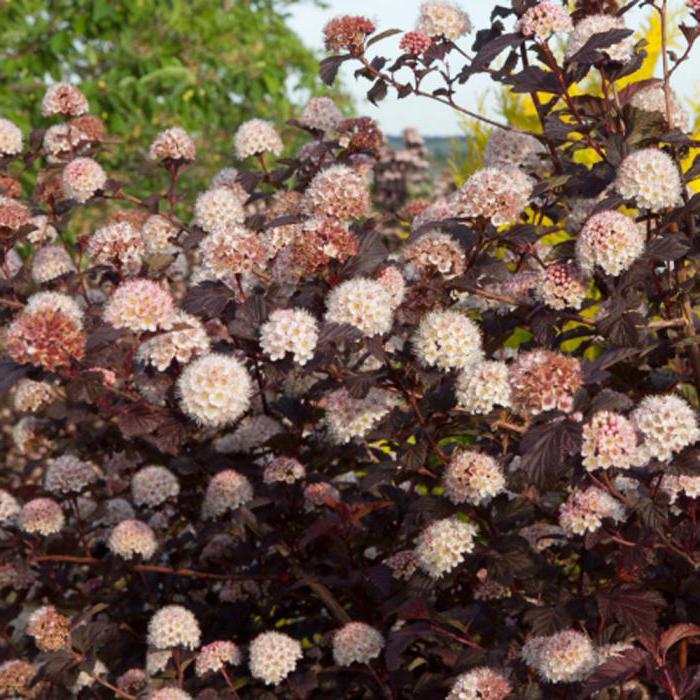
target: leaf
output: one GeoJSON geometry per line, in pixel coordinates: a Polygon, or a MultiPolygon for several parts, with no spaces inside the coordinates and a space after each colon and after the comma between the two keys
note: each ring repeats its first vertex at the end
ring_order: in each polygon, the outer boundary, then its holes
{"type": "Polygon", "coordinates": [[[581,426],[569,420],[547,421],[530,429],[524,436],[521,443],[522,465],[532,482],[536,485],[542,487],[549,485],[563,472],[565,458],[578,451],[581,438],[581,426]]]}
{"type": "Polygon", "coordinates": [[[608,687],[617,686],[636,676],[650,657],[647,651],[637,648],[633,648],[613,656],[596,668],[588,678],[578,697],[582,699],[590,697],[594,693],[608,687]]]}
{"type": "Polygon", "coordinates": [[[17,382],[28,374],[32,370],[31,365],[20,365],[11,360],[4,360],[0,362],[0,397],[7,393],[17,382]]]}
{"type": "Polygon", "coordinates": [[[183,309],[189,313],[207,318],[220,317],[228,304],[234,301],[234,297],[232,292],[227,286],[220,282],[212,282],[208,281],[200,284],[190,289],[184,297],[182,304],[183,309]]]}
{"type": "Polygon", "coordinates": [[[525,41],[525,37],[519,33],[509,33],[497,37],[489,41],[484,46],[480,48],[470,64],[463,69],[459,76],[459,80],[462,84],[471,75],[482,71],[489,66],[494,59],[506,48],[518,47],[525,41]]]}
{"type": "Polygon", "coordinates": [[[124,436],[128,438],[144,435],[152,432],[164,422],[164,417],[162,413],[155,411],[147,404],[137,404],[116,416],[116,422],[124,436]]]}
{"type": "Polygon", "coordinates": [[[655,529],[662,526],[668,517],[668,496],[662,492],[657,495],[655,499],[645,497],[638,500],[635,505],[634,511],[639,517],[643,524],[652,529],[655,529]]]}
{"type": "Polygon", "coordinates": [[[388,90],[387,83],[382,79],[378,79],[367,93],[367,99],[376,106],[386,97],[388,90]]]}
{"type": "MultiPolygon", "coordinates": [[[[671,261],[676,260],[684,256],[690,249],[690,244],[688,240],[685,236],[677,235],[667,235],[660,238],[656,238],[649,242],[646,252],[648,256],[655,260],[666,261],[671,261]]],[[[694,196],[698,198],[698,204],[700,204],[700,194],[694,196]]]]}
{"type": "Polygon", "coordinates": [[[331,56],[324,59],[320,62],[319,76],[324,83],[329,86],[332,86],[336,78],[339,69],[343,62],[345,62],[350,56],[345,55],[343,56],[331,56]]]}
{"type": "Polygon", "coordinates": [[[548,606],[538,606],[527,610],[523,616],[523,620],[531,626],[533,635],[551,635],[570,627],[572,623],[572,619],[564,606],[560,604],[548,606]]]}
{"type": "Polygon", "coordinates": [[[367,231],[360,236],[357,254],[347,262],[344,271],[348,276],[367,275],[372,274],[377,268],[381,264],[386,260],[388,254],[388,250],[381,236],[375,231],[367,231]]]}
{"type": "Polygon", "coordinates": [[[529,66],[520,72],[504,79],[504,83],[511,85],[511,88],[514,93],[533,93],[540,92],[557,94],[561,94],[561,87],[555,75],[550,71],[545,71],[537,66],[529,66]]]}
{"type": "Polygon", "coordinates": [[[700,626],[690,623],[677,624],[663,632],[658,640],[659,647],[664,657],[671,647],[683,639],[700,636],[700,626]]]}
{"type": "Polygon", "coordinates": [[[660,609],[666,606],[666,602],[661,594],[654,590],[640,588],[633,584],[624,584],[613,588],[604,589],[598,592],[596,596],[598,603],[600,616],[608,618],[613,617],[633,633],[650,639],[655,636],[658,615],[660,609]]]}
{"type": "Polygon", "coordinates": [[[320,349],[324,345],[331,343],[336,344],[347,341],[355,341],[360,339],[362,335],[358,329],[352,325],[347,323],[339,324],[332,322],[327,322],[322,325],[319,333],[317,345],[320,349]]]}
{"type": "Polygon", "coordinates": [[[632,29],[612,29],[605,32],[592,35],[584,45],[572,56],[568,59],[568,63],[579,63],[590,64],[598,62],[604,58],[602,51],[621,41],[634,33],[632,29]]]}
{"type": "Polygon", "coordinates": [[[366,43],[366,47],[372,46],[374,44],[386,38],[402,33],[402,30],[398,29],[389,29],[375,35],[369,39],[366,43]]]}

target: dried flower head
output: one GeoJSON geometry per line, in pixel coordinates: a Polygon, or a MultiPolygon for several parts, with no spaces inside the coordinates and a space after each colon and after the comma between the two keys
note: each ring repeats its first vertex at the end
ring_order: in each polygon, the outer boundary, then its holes
{"type": "Polygon", "coordinates": [[[271,631],[259,634],[251,643],[249,653],[249,665],[252,676],[263,681],[266,685],[277,685],[295,670],[298,661],[303,657],[302,647],[300,643],[284,633],[271,631]]]}
{"type": "Polygon", "coordinates": [[[455,504],[468,503],[476,506],[486,504],[494,497],[505,490],[505,476],[499,464],[487,454],[473,450],[461,450],[452,455],[445,472],[443,481],[445,496],[455,504]]]}
{"type": "Polygon", "coordinates": [[[75,200],[80,203],[84,203],[94,196],[97,192],[103,189],[107,181],[107,176],[101,165],[91,158],[81,157],[70,161],[63,170],[63,184],[64,192],[67,197],[75,200]]]}
{"type": "Polygon", "coordinates": [[[57,397],[53,387],[50,383],[43,381],[36,381],[28,379],[22,379],[15,385],[13,393],[13,405],[16,411],[23,412],[37,413],[48,405],[57,397]]]}
{"type": "Polygon", "coordinates": [[[573,30],[573,22],[566,8],[549,0],[542,0],[536,4],[528,8],[517,23],[517,29],[526,37],[535,37],[540,41],[545,41],[553,34],[559,32],[569,32],[573,30]]]}
{"type": "Polygon", "coordinates": [[[488,667],[478,667],[458,676],[445,700],[504,700],[512,691],[512,685],[503,674],[488,667]]]}
{"type": "Polygon", "coordinates": [[[206,427],[222,427],[238,420],[249,408],[252,385],[249,373],[241,363],[233,357],[217,353],[209,353],[199,358],[186,367],[177,383],[181,409],[195,421],[206,427]]]}
{"type": "Polygon", "coordinates": [[[338,666],[349,666],[355,663],[366,664],[380,655],[385,643],[383,635],[376,629],[362,622],[349,622],[333,634],[333,655],[335,662],[338,666]]]}
{"type": "Polygon", "coordinates": [[[230,510],[234,510],[250,501],[253,497],[253,489],[247,478],[231,468],[217,473],[210,481],[207,487],[202,508],[202,517],[206,519],[217,518],[230,510]]]}
{"type": "Polygon", "coordinates": [[[400,43],[400,49],[407,53],[408,53],[418,56],[428,51],[432,44],[432,38],[420,31],[410,31],[403,34],[400,43]]]}
{"type": "Polygon", "coordinates": [[[0,118],[0,156],[12,156],[20,154],[23,149],[23,137],[21,129],[8,119],[0,118]]]}
{"type": "Polygon", "coordinates": [[[89,111],[89,105],[85,96],[79,88],[66,83],[57,83],[48,88],[42,99],[41,108],[42,115],[46,117],[56,115],[75,117],[85,114],[89,111]]]}
{"type": "Polygon", "coordinates": [[[104,320],[116,328],[125,329],[135,333],[139,333],[171,328],[175,317],[175,307],[173,298],[167,290],[157,282],[145,278],[128,280],[119,285],[105,307],[103,314],[104,320]]]}
{"type": "Polygon", "coordinates": [[[252,119],[241,124],[237,130],[234,139],[235,154],[238,159],[243,160],[251,156],[264,154],[269,152],[276,156],[281,155],[284,147],[280,137],[272,122],[259,119],[252,119]]]}
{"type": "MultiPolygon", "coordinates": [[[[566,56],[569,60],[585,45],[592,36],[605,33],[614,30],[626,29],[624,18],[608,14],[593,14],[585,17],[577,22],[569,35],[566,56]]],[[[635,42],[634,37],[631,35],[601,50],[610,60],[623,63],[627,62],[633,55],[635,42]]]]}
{"type": "Polygon", "coordinates": [[[624,506],[607,492],[595,487],[589,487],[585,489],[578,489],[572,492],[566,502],[561,505],[559,513],[559,524],[568,536],[583,535],[587,532],[594,532],[600,528],[604,519],[611,519],[617,522],[624,521],[626,515],[624,506]]]}
{"type": "Polygon", "coordinates": [[[225,233],[229,230],[235,228],[245,220],[245,212],[241,201],[230,188],[220,186],[206,191],[198,195],[194,207],[194,223],[209,233],[225,233]]]}
{"type": "Polygon", "coordinates": [[[177,477],[167,468],[159,465],[150,465],[140,469],[131,479],[131,492],[134,503],[138,506],[156,507],[170,499],[178,498],[180,487],[177,477]]]}
{"type": "Polygon", "coordinates": [[[17,316],[7,329],[5,340],[5,348],[9,356],[20,364],[29,363],[51,371],[68,366],[75,360],[80,361],[84,356],[86,340],[81,321],[59,309],[52,310],[46,309],[30,310],[31,302],[26,309],[17,316]]]}
{"type": "Polygon", "coordinates": [[[462,521],[455,517],[449,517],[435,522],[428,526],[417,539],[415,552],[418,559],[419,567],[432,578],[437,579],[450,572],[465,560],[465,555],[471,553],[474,549],[477,532],[476,526],[471,523],[462,521]]]}
{"type": "Polygon", "coordinates": [[[359,55],[363,52],[366,37],[375,31],[375,25],[367,18],[360,16],[353,16],[345,15],[333,19],[327,23],[323,30],[325,46],[327,50],[336,52],[346,50],[355,55],[359,55]]]}
{"type": "Polygon", "coordinates": [[[326,505],[333,505],[341,500],[341,495],[337,488],[327,482],[316,482],[306,486],[304,490],[304,498],[308,507],[318,507],[326,505]]]}
{"type": "Polygon", "coordinates": [[[157,649],[162,650],[180,647],[193,650],[199,647],[201,634],[199,625],[194,614],[184,607],[177,605],[169,605],[159,609],[151,618],[148,625],[148,643],[157,649]]]}
{"type": "Polygon", "coordinates": [[[651,147],[632,152],[622,162],[618,169],[614,187],[624,199],[635,199],[638,206],[656,212],[678,205],[681,201],[682,185],[679,170],[671,157],[663,151],[651,147]]]}
{"type": "Polygon", "coordinates": [[[490,221],[495,226],[502,226],[514,222],[528,205],[533,189],[533,180],[520,169],[512,166],[482,168],[473,173],[458,192],[455,199],[456,212],[458,216],[471,217],[481,217],[490,221]]]}
{"type": "Polygon", "coordinates": [[[565,630],[547,637],[534,637],[529,639],[521,650],[521,656],[527,665],[536,670],[544,681],[552,683],[570,683],[584,680],[591,672],[598,663],[597,655],[591,641],[588,636],[575,630],[565,630]]]}
{"type": "Polygon", "coordinates": [[[589,471],[612,468],[621,469],[628,469],[637,464],[639,459],[637,435],[634,425],[621,414],[605,410],[597,412],[589,422],[584,425],[581,452],[584,467],[589,471]]]}
{"type": "Polygon", "coordinates": [[[195,669],[197,677],[202,677],[209,673],[219,672],[227,665],[237,666],[241,664],[242,660],[242,654],[234,642],[221,640],[213,642],[201,648],[197,655],[195,662],[195,669]]]}
{"type": "Polygon", "coordinates": [[[333,289],[329,294],[326,300],[326,321],[341,324],[346,323],[352,325],[366,336],[384,335],[390,331],[393,323],[393,314],[394,306],[391,298],[385,288],[377,281],[361,277],[357,277],[342,283],[333,289]]]}
{"type": "Polygon", "coordinates": [[[263,270],[266,266],[270,253],[261,237],[241,225],[234,225],[225,230],[220,230],[210,234],[201,241],[199,248],[202,255],[202,262],[218,279],[225,279],[230,275],[247,273],[256,270],[263,270]]]}
{"type": "Polygon", "coordinates": [[[196,147],[192,138],[185,130],[179,127],[173,127],[160,132],[150,146],[148,154],[150,159],[156,161],[176,161],[191,162],[195,160],[196,156],[196,147]]]}
{"type": "Polygon", "coordinates": [[[631,415],[632,422],[641,435],[640,459],[642,463],[652,458],[662,461],[669,461],[674,454],[693,444],[700,439],[700,431],[695,411],[684,398],[673,394],[655,395],[645,397],[631,415]]]}
{"type": "Polygon", "coordinates": [[[312,216],[328,217],[343,220],[355,218],[363,218],[369,216],[371,209],[367,180],[348,166],[342,165],[333,165],[316,174],[305,191],[299,206],[303,212],[312,216]]]}
{"type": "Polygon", "coordinates": [[[516,411],[524,415],[536,415],[543,412],[557,409],[566,413],[573,411],[574,396],[583,383],[581,364],[577,358],[567,356],[548,350],[538,349],[523,354],[517,358],[511,367],[510,380],[513,405],[516,411]]]}
{"type": "Polygon", "coordinates": [[[145,560],[151,558],[157,549],[157,540],[154,532],[147,524],[135,519],[126,519],[116,525],[110,534],[108,541],[108,546],[113,553],[127,560],[139,556],[145,560]]]}
{"type": "Polygon", "coordinates": [[[0,664],[0,696],[7,697],[28,697],[30,694],[30,686],[38,671],[31,663],[17,659],[11,659],[0,664]]]}
{"type": "Polygon", "coordinates": [[[423,317],[413,339],[415,351],[422,363],[429,366],[435,366],[443,370],[460,369],[464,370],[483,360],[481,331],[473,321],[459,311],[449,310],[431,311],[423,317]]]}
{"type": "Polygon", "coordinates": [[[594,214],[585,222],[576,242],[576,255],[578,264],[583,271],[590,272],[597,266],[610,276],[617,276],[629,268],[633,262],[641,256],[644,251],[646,235],[644,227],[636,222],[632,218],[612,209],[594,214]]]}
{"type": "Polygon", "coordinates": [[[473,30],[468,14],[456,5],[446,0],[430,0],[420,5],[420,14],[416,24],[415,30],[431,37],[442,37],[454,41],[473,30]]]}
{"type": "Polygon", "coordinates": [[[130,693],[138,692],[144,689],[148,683],[148,677],[145,671],[139,668],[133,668],[128,670],[118,677],[116,684],[119,689],[125,692],[130,693]]]}
{"type": "Polygon", "coordinates": [[[400,550],[383,561],[387,566],[391,568],[393,577],[398,580],[409,580],[415,573],[418,569],[419,564],[417,556],[414,550],[400,550]]]}
{"type": "Polygon", "coordinates": [[[350,153],[359,153],[376,151],[381,148],[384,143],[385,139],[384,135],[374,120],[366,117],[344,119],[337,127],[338,140],[341,147],[345,149],[350,153]]]}
{"type": "Polygon", "coordinates": [[[347,223],[328,217],[314,217],[307,220],[301,225],[300,230],[293,234],[290,246],[284,252],[290,254],[291,266],[286,260],[282,271],[289,274],[298,270],[297,277],[324,269],[334,260],[341,263],[358,253],[358,239],[347,223]]]}
{"type": "Polygon", "coordinates": [[[21,202],[6,196],[0,194],[0,229],[5,228],[15,232],[30,223],[31,213],[28,207],[21,202]]]}
{"type": "Polygon", "coordinates": [[[82,460],[72,454],[65,454],[49,461],[44,480],[44,488],[49,492],[56,495],[62,495],[72,493],[79,493],[98,479],[98,471],[96,465],[91,462],[82,460]]]}
{"type": "Polygon", "coordinates": [[[89,258],[94,265],[104,265],[118,268],[131,275],[138,273],[142,265],[145,250],[145,246],[139,230],[126,221],[106,225],[96,230],[89,240],[86,251],[89,258]]]}
{"type": "Polygon", "coordinates": [[[343,118],[340,111],[332,98],[324,96],[311,98],[301,114],[300,121],[306,127],[327,133],[333,131],[343,118]]]}
{"type": "Polygon", "coordinates": [[[41,651],[48,652],[58,651],[66,647],[70,637],[70,620],[59,612],[54,606],[48,605],[37,609],[29,616],[27,627],[27,634],[33,638],[36,645],[41,651]]]}
{"type": "Polygon", "coordinates": [[[266,322],[260,328],[260,344],[263,351],[273,360],[281,360],[288,352],[292,354],[296,363],[302,366],[312,359],[318,339],[318,324],[316,320],[310,313],[303,309],[279,309],[272,312],[266,322]]]}

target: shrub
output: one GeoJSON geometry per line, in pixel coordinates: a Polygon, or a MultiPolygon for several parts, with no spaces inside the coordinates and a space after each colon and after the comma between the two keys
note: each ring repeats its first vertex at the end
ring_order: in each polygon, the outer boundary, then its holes
{"type": "MultiPolygon", "coordinates": [[[[313,103],[296,125],[310,138],[294,158],[279,160],[282,142],[273,124],[259,119],[239,125],[235,150],[257,167],[221,172],[183,220],[177,213],[192,162],[207,149],[180,129],[159,135],[148,152],[164,177],[165,193],[139,191],[101,168],[101,138],[69,136],[88,105],[76,86],[52,90],[44,101],[67,147],[17,146],[17,132],[5,123],[4,179],[37,162],[35,195],[0,199],[4,262],[0,292],[6,464],[0,498],[4,640],[0,693],[45,697],[456,698],[696,697],[700,687],[698,542],[700,353],[696,325],[699,196],[687,193],[700,168],[681,164],[696,145],[683,131],[669,81],[700,33],[696,23],[682,26],[688,51],[665,59],[661,98],[637,99],[647,82],[618,91],[614,81],[633,74],[643,58],[620,14],[564,13],[554,2],[496,9],[491,27],[479,31],[468,54],[469,17],[448,2],[427,2],[395,61],[373,54],[382,36],[365,17],[337,17],[324,30],[328,48],[343,52],[325,59],[320,72],[329,83],[343,61],[359,62],[372,100],[415,95],[458,109],[457,92],[478,71],[534,99],[542,130],[530,133],[496,123],[486,163],[457,190],[427,201],[405,200],[421,171],[419,140],[407,134],[408,160],[387,150],[375,124],[368,118],[345,120],[327,103],[313,103]],[[68,245],[70,218],[88,209],[97,222],[90,235],[68,245]],[[60,270],[35,274],[47,245],[64,253],[60,270]],[[441,74],[445,87],[425,93],[421,80],[428,71],[441,74]],[[549,34],[571,30],[568,51],[554,49],[549,34]],[[601,91],[583,95],[576,86],[592,72],[601,91]]],[[[665,2],[655,8],[666,32],[665,2]]]]}

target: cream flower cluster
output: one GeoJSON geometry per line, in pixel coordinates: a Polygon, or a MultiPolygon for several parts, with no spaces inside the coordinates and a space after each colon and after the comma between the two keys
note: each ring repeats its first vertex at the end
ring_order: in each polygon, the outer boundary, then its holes
{"type": "Polygon", "coordinates": [[[272,122],[256,118],[243,123],[237,130],[234,139],[234,146],[236,157],[242,160],[251,156],[269,152],[279,157],[283,149],[283,143],[272,122]]]}
{"type": "Polygon", "coordinates": [[[483,357],[481,332],[477,324],[461,312],[449,310],[432,311],[423,317],[413,338],[413,344],[417,355],[423,364],[437,367],[443,370],[460,369],[464,370],[481,361],[483,357]]]}
{"type": "Polygon", "coordinates": [[[621,469],[628,469],[637,464],[639,459],[637,434],[633,423],[619,413],[603,410],[597,412],[589,422],[584,425],[581,451],[584,467],[589,471],[614,468],[621,469]]]}
{"type": "Polygon", "coordinates": [[[341,113],[333,99],[325,96],[311,98],[302,112],[300,122],[306,127],[325,132],[329,132],[333,131],[343,118],[341,113]]]}
{"type": "Polygon", "coordinates": [[[342,324],[346,323],[352,325],[366,336],[384,335],[390,331],[393,323],[394,302],[383,285],[377,281],[362,277],[358,277],[343,282],[331,290],[326,300],[326,321],[342,324]]]}
{"type": "Polygon", "coordinates": [[[626,157],[619,166],[615,182],[615,188],[624,199],[634,199],[639,207],[655,213],[677,205],[681,203],[682,185],[679,170],[671,157],[663,151],[651,147],[635,151],[626,157]]]}
{"type": "Polygon", "coordinates": [[[0,118],[0,155],[5,156],[12,156],[17,155],[23,151],[23,135],[21,130],[14,123],[9,120],[4,118],[0,118]]]}
{"type": "Polygon", "coordinates": [[[53,494],[59,494],[78,493],[97,480],[98,474],[96,466],[90,462],[82,460],[72,454],[65,454],[53,459],[49,460],[47,469],[44,479],[44,486],[47,491],[53,494]]]}
{"type": "Polygon", "coordinates": [[[587,272],[592,272],[595,266],[612,276],[617,276],[629,268],[634,261],[644,253],[646,234],[644,228],[630,217],[612,209],[594,214],[585,222],[577,239],[576,246],[577,261],[581,269],[587,272]]]}
{"type": "Polygon", "coordinates": [[[64,247],[59,245],[47,245],[36,250],[33,257],[31,270],[32,278],[36,283],[41,285],[54,280],[64,275],[75,272],[76,268],[70,255],[64,247]]]}
{"type": "Polygon", "coordinates": [[[273,360],[282,360],[287,353],[291,353],[296,364],[303,366],[313,357],[318,339],[318,322],[306,309],[279,309],[272,312],[267,320],[260,329],[260,343],[262,350],[273,360]]]}
{"type": "Polygon", "coordinates": [[[128,560],[138,555],[145,559],[152,558],[157,548],[157,542],[155,534],[149,525],[138,520],[132,519],[126,519],[116,525],[110,534],[108,541],[108,546],[113,553],[128,560]]]}
{"type": "Polygon", "coordinates": [[[80,203],[85,203],[99,191],[103,189],[107,181],[107,176],[104,170],[94,159],[83,157],[70,161],[63,170],[63,181],[64,191],[67,197],[75,200],[80,203]]]}
{"type": "Polygon", "coordinates": [[[162,651],[176,647],[182,647],[193,650],[199,647],[201,635],[199,624],[193,613],[184,607],[177,605],[169,605],[159,609],[151,618],[148,625],[148,641],[151,646],[162,651]]]}
{"type": "Polygon", "coordinates": [[[446,497],[455,504],[468,503],[475,505],[486,504],[494,497],[505,490],[505,479],[503,471],[497,462],[487,454],[473,450],[464,450],[456,453],[452,456],[445,472],[443,483],[446,497]]]}
{"type": "Polygon", "coordinates": [[[145,247],[139,231],[126,221],[121,221],[98,228],[89,240],[86,251],[88,257],[93,264],[111,266],[119,268],[128,274],[135,274],[141,269],[145,247]]]}
{"type": "Polygon", "coordinates": [[[539,41],[544,41],[556,32],[569,32],[573,30],[573,22],[566,8],[549,0],[542,0],[536,4],[528,8],[517,23],[518,30],[524,35],[530,37],[535,36],[539,41]]]}
{"type": "Polygon", "coordinates": [[[252,676],[261,680],[268,685],[277,685],[293,672],[298,662],[302,658],[303,654],[301,645],[298,641],[283,633],[271,631],[260,634],[251,643],[249,651],[249,666],[252,676]]]}
{"type": "Polygon", "coordinates": [[[455,392],[458,405],[469,413],[478,414],[488,414],[497,406],[507,407],[511,406],[511,392],[509,380],[509,370],[505,362],[485,360],[476,364],[461,372],[458,377],[455,392]]]}
{"type": "MultiPolygon", "coordinates": [[[[647,112],[656,113],[660,113],[665,119],[667,115],[667,109],[666,96],[662,83],[656,83],[643,88],[634,94],[630,102],[633,107],[647,112]]],[[[673,92],[670,92],[669,96],[670,118],[670,127],[686,132],[689,128],[689,114],[684,110],[673,92]]]]}
{"type": "Polygon", "coordinates": [[[497,168],[517,167],[529,172],[536,172],[542,169],[543,159],[545,152],[539,141],[531,135],[505,129],[497,128],[490,135],[485,147],[483,160],[486,167],[497,168]]]}
{"type": "Polygon", "coordinates": [[[501,673],[491,668],[485,667],[477,667],[457,677],[445,700],[504,700],[512,691],[512,686],[508,679],[501,673]]]}
{"type": "Polygon", "coordinates": [[[55,500],[48,498],[36,498],[26,503],[22,508],[18,517],[18,522],[20,529],[29,534],[36,534],[47,536],[58,533],[65,526],[65,517],[60,505],[55,500]]]}
{"type": "Polygon", "coordinates": [[[306,214],[345,220],[355,218],[362,218],[368,216],[371,210],[367,180],[348,166],[342,165],[333,165],[316,174],[305,191],[300,204],[301,210],[306,214]]]}
{"type": "Polygon", "coordinates": [[[178,381],[177,387],[180,398],[180,405],[184,413],[203,426],[216,428],[225,426],[235,422],[249,409],[252,384],[250,376],[245,367],[234,357],[216,353],[209,353],[199,358],[186,367],[178,381]]]}
{"type": "Polygon", "coordinates": [[[194,223],[208,233],[224,233],[245,221],[245,211],[240,200],[232,190],[224,186],[220,186],[206,191],[198,195],[194,207],[194,223]]]}
{"type": "Polygon", "coordinates": [[[253,497],[253,489],[247,478],[234,470],[228,469],[217,473],[210,481],[206,491],[202,508],[202,518],[209,519],[218,517],[230,510],[234,510],[250,501],[253,497]]]}
{"type": "Polygon", "coordinates": [[[151,332],[168,329],[172,326],[175,316],[175,305],[172,296],[165,288],[155,281],[140,278],[128,280],[119,285],[105,307],[103,314],[104,320],[116,328],[126,329],[134,333],[151,332]]]}
{"type": "Polygon", "coordinates": [[[215,641],[201,648],[197,655],[195,662],[195,672],[198,677],[202,677],[209,673],[217,672],[223,669],[227,665],[237,666],[241,664],[242,660],[242,653],[234,642],[221,640],[222,641],[215,641]]]}
{"type": "Polygon", "coordinates": [[[641,435],[642,443],[640,450],[642,460],[647,461],[652,458],[662,461],[668,461],[677,453],[700,439],[700,432],[696,413],[686,400],[674,394],[645,397],[631,415],[631,420],[641,435]]]}
{"type": "Polygon", "coordinates": [[[133,475],[131,482],[131,492],[134,503],[138,506],[144,506],[155,508],[170,499],[177,498],[180,492],[180,486],[177,478],[168,468],[158,465],[145,466],[133,475]]]}
{"type": "Polygon", "coordinates": [[[454,41],[473,30],[468,14],[456,5],[446,0],[428,0],[420,5],[420,14],[416,24],[415,30],[424,34],[429,37],[442,37],[454,41]]]}
{"type": "Polygon", "coordinates": [[[624,521],[626,515],[624,506],[607,492],[595,487],[589,487],[585,489],[578,489],[572,492],[566,502],[561,505],[559,513],[559,522],[564,531],[569,535],[583,535],[587,532],[594,532],[600,528],[604,519],[611,519],[616,522],[624,521]]]}
{"type": "Polygon", "coordinates": [[[536,289],[537,294],[546,305],[555,310],[562,310],[567,308],[580,309],[586,296],[587,290],[587,281],[578,269],[573,265],[561,262],[548,265],[542,275],[541,283],[536,289]]]}
{"type": "MultiPolygon", "coordinates": [[[[605,33],[612,30],[625,29],[624,18],[606,14],[594,14],[586,17],[577,22],[569,36],[566,53],[566,57],[570,58],[582,48],[593,35],[605,33]]],[[[632,34],[618,42],[601,50],[611,60],[625,63],[630,59],[633,53],[635,41],[632,34]]]]}
{"type": "Polygon", "coordinates": [[[51,384],[44,381],[36,381],[28,379],[23,379],[14,386],[13,401],[13,405],[16,411],[36,413],[51,403],[57,396],[51,384]]]}
{"type": "Polygon", "coordinates": [[[428,526],[420,535],[417,540],[415,551],[418,561],[419,567],[432,578],[437,579],[450,572],[464,561],[466,555],[474,550],[477,528],[471,523],[462,521],[455,517],[449,517],[437,521],[428,526]]]}
{"type": "Polygon", "coordinates": [[[172,330],[157,335],[141,343],[137,351],[137,359],[151,365],[160,371],[164,371],[175,361],[184,364],[209,351],[210,343],[206,330],[198,317],[176,310],[171,322],[172,330]]]}
{"type": "Polygon", "coordinates": [[[383,635],[376,629],[362,622],[349,622],[333,635],[333,655],[335,662],[338,666],[349,666],[354,663],[366,664],[380,655],[384,645],[383,635]]]}
{"type": "Polygon", "coordinates": [[[584,680],[598,664],[598,657],[594,646],[588,636],[575,630],[565,630],[549,636],[533,637],[526,642],[521,651],[521,656],[527,665],[536,670],[544,681],[552,683],[571,683],[584,680]]]}
{"type": "Polygon", "coordinates": [[[465,251],[459,243],[449,235],[438,231],[431,231],[421,236],[404,251],[403,256],[407,263],[414,266],[418,272],[429,272],[436,271],[448,279],[463,274],[465,267],[465,251]]]}
{"type": "Polygon", "coordinates": [[[196,154],[196,148],[193,140],[189,134],[183,129],[179,127],[173,127],[160,132],[150,146],[148,155],[150,159],[156,161],[167,160],[191,162],[195,160],[196,154]]]}
{"type": "Polygon", "coordinates": [[[397,404],[394,395],[380,388],[372,387],[364,398],[353,398],[345,388],[338,389],[326,398],[326,406],[325,421],[331,441],[337,444],[344,444],[364,438],[393,408],[397,404]]]}

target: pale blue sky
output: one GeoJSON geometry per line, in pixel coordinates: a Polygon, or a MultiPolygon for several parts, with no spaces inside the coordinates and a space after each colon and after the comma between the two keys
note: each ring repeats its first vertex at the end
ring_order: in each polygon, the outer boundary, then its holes
{"type": "MultiPolygon", "coordinates": [[[[372,19],[381,31],[391,28],[408,30],[413,28],[422,0],[326,0],[327,8],[320,8],[310,0],[292,8],[291,24],[306,43],[322,52],[322,30],[327,21],[336,15],[347,14],[362,14],[372,19]]],[[[425,135],[451,135],[459,133],[458,116],[447,108],[424,98],[409,97],[399,102],[391,93],[377,108],[365,100],[363,96],[370,84],[366,81],[357,81],[351,76],[358,64],[345,66],[341,74],[346,85],[357,98],[359,111],[376,119],[387,133],[396,134],[408,126],[417,126],[425,135]]],[[[674,87],[682,101],[700,93],[698,75],[694,68],[700,55],[700,46],[695,57],[679,70],[674,78],[674,87]]],[[[477,100],[493,84],[486,78],[478,75],[461,88],[457,101],[472,109],[478,109],[477,100]]],[[[469,14],[473,24],[478,29],[487,26],[492,8],[499,3],[493,0],[462,0],[461,5],[469,14]]],[[[387,56],[398,55],[399,35],[386,40],[380,44],[387,56]]],[[[628,26],[638,28],[640,22],[651,9],[627,14],[628,26]]],[[[672,5],[681,12],[684,5],[683,0],[672,0],[672,5]]],[[[495,112],[495,100],[491,99],[487,104],[487,112],[495,112]]]]}

